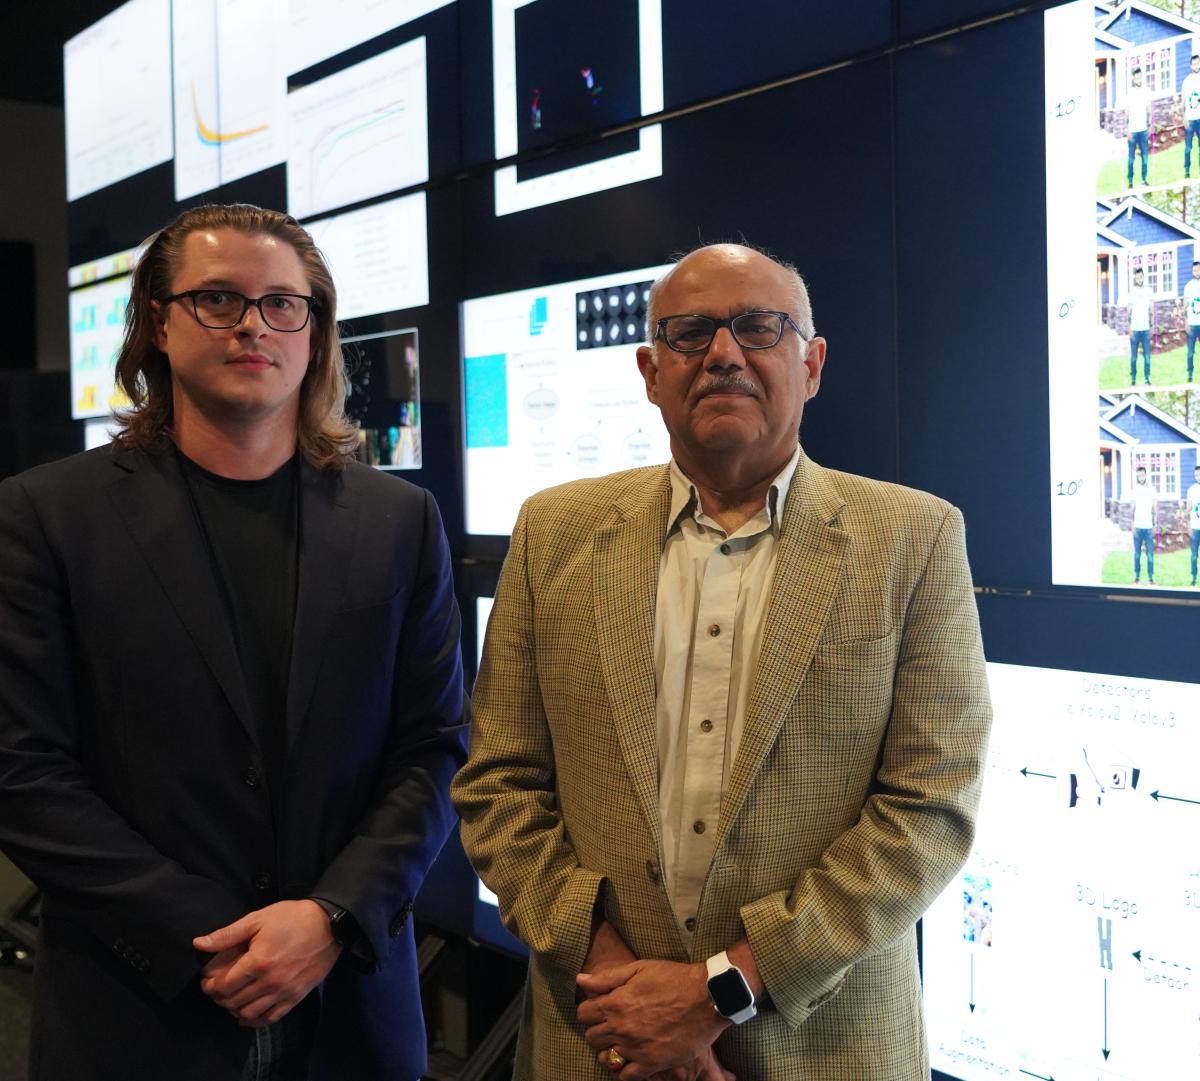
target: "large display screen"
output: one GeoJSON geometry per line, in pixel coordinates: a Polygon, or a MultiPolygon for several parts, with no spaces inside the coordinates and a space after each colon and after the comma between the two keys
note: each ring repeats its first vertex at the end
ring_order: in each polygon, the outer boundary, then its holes
{"type": "Polygon", "coordinates": [[[67,198],[72,201],[172,158],[170,0],[129,0],[125,4],[64,44],[64,90],[67,157],[67,198]]]}
{"type": "Polygon", "coordinates": [[[115,364],[124,336],[126,307],[130,289],[130,270],[138,252],[129,250],[73,267],[68,271],[68,284],[71,396],[71,416],[78,419],[104,417],[128,403],[128,399],[115,383],[115,364]]]}
{"type": "Polygon", "coordinates": [[[648,402],[636,362],[636,347],[645,340],[646,306],[650,284],[668,268],[659,266],[471,300],[462,304],[466,532],[493,536],[510,533],[522,500],[541,489],[573,479],[666,461],[670,455],[667,435],[657,409],[648,402]]]}
{"type": "Polygon", "coordinates": [[[1059,584],[1191,589],[1196,579],[1190,560],[1190,531],[1200,528],[1200,385],[1196,381],[1195,349],[1200,331],[1200,23],[1180,15],[1181,4],[1132,2],[1119,5],[1068,4],[1046,12],[1046,138],[1053,581],[1059,584]]]}
{"type": "Polygon", "coordinates": [[[1000,664],[988,664],[995,718],[984,797],[975,844],[962,872],[932,906],[922,922],[924,979],[932,1065],[947,1076],[965,1081],[1050,1079],[1057,1081],[1161,1081],[1200,1077],[1200,847],[1195,842],[1200,816],[1200,685],[1000,664]]]}
{"type": "MultiPolygon", "coordinates": [[[[575,0],[492,0],[495,155],[500,159],[663,110],[662,0],[614,0],[610,3],[581,5],[575,0]]],[[[495,175],[495,213],[501,216],[662,175],[662,138],[660,125],[650,126],[530,165],[503,167],[495,175]]]]}

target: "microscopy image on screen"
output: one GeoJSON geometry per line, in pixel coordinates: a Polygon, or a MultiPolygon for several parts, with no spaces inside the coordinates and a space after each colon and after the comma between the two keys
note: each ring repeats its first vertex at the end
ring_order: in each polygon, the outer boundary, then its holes
{"type": "Polygon", "coordinates": [[[131,0],[65,43],[63,57],[67,163],[67,198],[72,201],[172,158],[170,4],[165,0],[131,0]]]}
{"type": "Polygon", "coordinates": [[[1195,541],[1200,539],[1200,385],[1196,380],[1196,344],[1200,336],[1200,23],[1179,14],[1179,5],[1129,2],[1119,5],[1070,4],[1046,13],[1048,250],[1053,550],[1055,583],[1193,589],[1196,583],[1195,541]]]}
{"type": "MultiPolygon", "coordinates": [[[[610,5],[581,5],[563,0],[492,0],[495,157],[502,158],[662,110],[663,106],[662,33],[661,0],[616,0],[610,5]]],[[[612,137],[601,144],[498,170],[495,179],[496,214],[506,215],[662,175],[661,127],[652,125],[637,132],[612,137]]]]}
{"type": "Polygon", "coordinates": [[[367,464],[388,469],[420,469],[422,464],[419,353],[418,331],[414,328],[343,340],[350,383],[350,393],[346,408],[349,418],[360,426],[359,459],[367,464]]]}
{"type": "Polygon", "coordinates": [[[510,532],[522,501],[534,492],[561,482],[669,460],[668,438],[657,409],[648,401],[636,361],[636,346],[645,340],[645,307],[650,285],[667,267],[657,267],[466,301],[462,307],[464,363],[465,491],[467,532],[499,536],[510,532]]]}
{"type": "MultiPolygon", "coordinates": [[[[638,0],[614,0],[603,5],[581,5],[575,0],[539,0],[519,8],[515,14],[518,150],[524,152],[613,126],[641,116],[638,0]]],[[[636,132],[610,138],[550,159],[541,159],[519,165],[517,174],[520,181],[637,150],[638,137],[636,132]]]]}
{"type": "Polygon", "coordinates": [[[1193,766],[1200,758],[1200,685],[991,663],[988,668],[995,719],[976,838],[965,867],[930,908],[922,923],[924,989],[933,1067],[960,1081],[987,1081],[1000,1076],[1078,1081],[1151,1081],[1200,1077],[1200,848],[1190,842],[1200,807],[1200,781],[1193,766]]]}

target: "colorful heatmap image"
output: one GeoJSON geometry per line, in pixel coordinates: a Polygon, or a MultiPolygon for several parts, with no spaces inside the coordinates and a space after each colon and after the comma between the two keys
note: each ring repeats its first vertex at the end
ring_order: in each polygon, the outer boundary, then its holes
{"type": "Polygon", "coordinates": [[[175,144],[175,196],[179,201],[283,162],[286,148],[286,80],[283,70],[283,42],[279,32],[286,10],[285,0],[261,0],[251,5],[232,0],[175,0],[172,11],[174,55],[175,144]]]}

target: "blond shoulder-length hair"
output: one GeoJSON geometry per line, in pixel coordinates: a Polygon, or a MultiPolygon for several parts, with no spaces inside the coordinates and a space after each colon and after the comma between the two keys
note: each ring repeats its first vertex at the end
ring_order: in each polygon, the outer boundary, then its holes
{"type": "Polygon", "coordinates": [[[161,449],[169,443],[173,420],[172,380],[168,358],[156,345],[155,303],[172,294],[171,283],[180,265],[186,237],[197,230],[231,229],[249,235],[268,235],[288,243],[299,256],[313,297],[310,363],[300,386],[298,446],[305,459],[316,468],[342,468],[353,458],[358,442],[357,429],[347,420],[344,409],[347,392],[345,366],[337,332],[335,287],[327,264],[305,229],[290,215],[247,204],[204,205],[186,211],[146,240],[134,270],[125,320],[124,340],[116,362],[116,379],[132,404],[115,417],[121,429],[114,440],[126,448],[145,451],[161,449]]]}

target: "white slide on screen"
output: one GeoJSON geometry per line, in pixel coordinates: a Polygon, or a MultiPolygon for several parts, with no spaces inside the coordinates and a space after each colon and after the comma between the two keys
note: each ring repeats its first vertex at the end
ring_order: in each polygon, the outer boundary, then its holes
{"type": "Polygon", "coordinates": [[[652,267],[467,301],[461,306],[464,361],[465,477],[466,529],[471,534],[502,535],[510,533],[522,500],[538,490],[570,480],[669,460],[668,438],[658,410],[648,402],[636,361],[636,347],[644,338],[644,305],[649,284],[668,268],[652,267]]]}
{"type": "Polygon", "coordinates": [[[286,52],[289,73],[302,71],[313,65],[450,4],[454,0],[287,0],[286,52]]]}
{"type": "Polygon", "coordinates": [[[170,0],[131,0],[64,44],[64,87],[67,159],[67,197],[70,202],[172,158],[170,0]]]}
{"type": "Polygon", "coordinates": [[[1065,1081],[1157,1081],[1200,1077],[1200,849],[1195,842],[1200,826],[1200,685],[992,663],[988,667],[995,719],[975,844],[962,872],[934,903],[923,920],[923,970],[932,1066],[961,1081],[1050,1079],[1065,1081]]]}
{"type": "Polygon", "coordinates": [[[426,208],[426,194],[419,192],[350,212],[309,222],[305,226],[328,261],[338,293],[338,317],[343,320],[420,306],[429,303],[426,208]]]}
{"type": "Polygon", "coordinates": [[[287,88],[282,47],[286,0],[258,0],[250,4],[237,0],[172,0],[175,137],[175,198],[180,201],[283,162],[286,154],[287,88]]]}
{"type": "Polygon", "coordinates": [[[287,167],[288,209],[296,217],[305,218],[428,180],[428,142],[425,38],[421,37],[308,85],[293,90],[288,94],[289,144],[287,167]]]}
{"type": "Polygon", "coordinates": [[[128,404],[128,400],[115,383],[115,361],[123,340],[125,310],[129,299],[131,279],[127,276],[72,290],[69,295],[70,370],[73,418],[107,417],[114,409],[128,404]]]}

